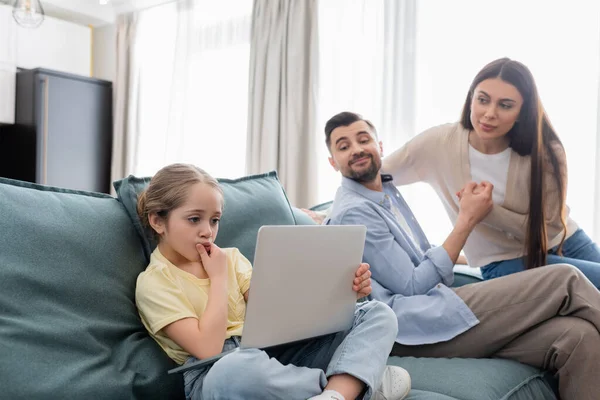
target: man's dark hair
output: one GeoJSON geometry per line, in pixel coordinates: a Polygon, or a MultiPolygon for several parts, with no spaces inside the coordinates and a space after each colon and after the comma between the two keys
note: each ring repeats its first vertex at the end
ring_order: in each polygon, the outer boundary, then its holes
{"type": "Polygon", "coordinates": [[[373,124],[369,121],[365,119],[360,115],[355,113],[345,111],[347,112],[342,112],[335,115],[326,122],[325,128],[326,144],[328,149],[330,149],[331,139],[331,134],[333,130],[341,126],[348,126],[358,121],[363,121],[372,129],[374,134],[376,135],[376,130],[373,124]]]}

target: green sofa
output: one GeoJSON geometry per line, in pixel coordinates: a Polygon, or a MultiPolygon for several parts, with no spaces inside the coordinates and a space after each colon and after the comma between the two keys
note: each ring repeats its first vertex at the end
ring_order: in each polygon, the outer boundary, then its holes
{"type": "MultiPolygon", "coordinates": [[[[88,193],[43,186],[0,178],[0,399],[13,399],[182,399],[183,393],[181,376],[165,373],[175,365],[148,335],[138,317],[134,299],[135,278],[145,267],[153,244],[134,213],[136,196],[149,180],[131,177],[116,183],[118,198],[96,193],[88,193]]],[[[410,371],[413,383],[410,399],[459,399],[463,400],[536,399],[555,399],[554,382],[537,369],[506,360],[434,359],[392,358],[389,363],[403,366],[410,371]]],[[[289,204],[275,172],[236,180],[221,180],[225,195],[225,211],[217,244],[224,247],[237,247],[252,261],[257,230],[263,224],[309,224],[313,221],[289,204]]],[[[463,283],[473,279],[463,276],[463,283]]]]}

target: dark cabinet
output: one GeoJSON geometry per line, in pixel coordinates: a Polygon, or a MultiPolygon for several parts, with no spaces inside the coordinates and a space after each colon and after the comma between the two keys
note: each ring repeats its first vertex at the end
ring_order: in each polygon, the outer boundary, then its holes
{"type": "Polygon", "coordinates": [[[110,82],[42,69],[18,70],[16,84],[16,104],[15,125],[0,127],[0,175],[5,177],[73,189],[108,193],[110,188],[110,173],[112,138],[112,86],[110,82]]]}

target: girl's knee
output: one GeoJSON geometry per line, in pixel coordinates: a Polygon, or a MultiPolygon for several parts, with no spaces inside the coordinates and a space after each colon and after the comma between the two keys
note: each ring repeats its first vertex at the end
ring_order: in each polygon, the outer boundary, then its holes
{"type": "Polygon", "coordinates": [[[392,309],[386,304],[382,302],[374,300],[362,304],[358,309],[364,313],[363,319],[370,324],[376,324],[380,327],[391,332],[396,336],[398,325],[397,317],[392,309]]]}
{"type": "Polygon", "coordinates": [[[249,390],[257,385],[260,385],[264,377],[264,369],[260,364],[264,361],[268,361],[269,357],[265,352],[255,349],[247,349],[237,351],[227,355],[214,364],[208,373],[204,380],[202,390],[202,399],[245,398],[249,390]]]}

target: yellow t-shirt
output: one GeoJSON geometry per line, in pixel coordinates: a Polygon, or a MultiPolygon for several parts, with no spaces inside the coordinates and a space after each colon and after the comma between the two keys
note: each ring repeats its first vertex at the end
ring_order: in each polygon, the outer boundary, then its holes
{"type": "MultiPolygon", "coordinates": [[[[179,364],[183,364],[190,355],[163,333],[162,328],[181,319],[190,317],[200,319],[206,308],[210,285],[210,279],[200,279],[193,275],[180,269],[167,260],[156,247],[152,254],[148,268],[138,276],[136,288],[136,303],[142,322],[151,335],[165,351],[169,357],[179,364]]],[[[229,302],[228,313],[227,338],[241,335],[243,328],[246,306],[243,294],[249,289],[252,270],[250,262],[235,248],[224,248],[227,257],[229,302]]]]}

